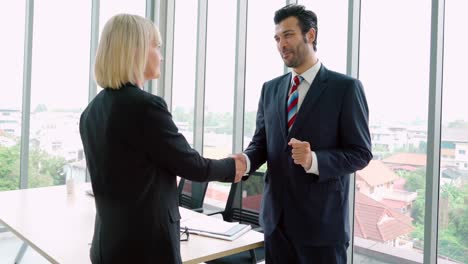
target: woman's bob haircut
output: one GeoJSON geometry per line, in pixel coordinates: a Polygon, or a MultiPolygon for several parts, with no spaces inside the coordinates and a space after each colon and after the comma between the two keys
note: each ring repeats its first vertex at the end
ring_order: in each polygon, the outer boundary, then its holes
{"type": "Polygon", "coordinates": [[[94,73],[97,84],[101,87],[105,88],[118,89],[127,83],[137,84],[137,81],[144,82],[144,73],[147,61],[148,53],[150,46],[153,41],[160,47],[161,40],[159,31],[152,22],[152,21],[137,15],[124,14],[120,14],[112,17],[104,26],[96,56],[94,73]]]}

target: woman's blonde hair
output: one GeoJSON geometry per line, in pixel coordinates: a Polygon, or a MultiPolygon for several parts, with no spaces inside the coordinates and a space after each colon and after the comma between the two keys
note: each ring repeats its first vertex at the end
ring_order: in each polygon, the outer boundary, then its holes
{"type": "Polygon", "coordinates": [[[161,40],[159,32],[152,21],[137,15],[120,14],[114,16],[106,23],[102,32],[100,41],[96,56],[94,72],[96,81],[100,87],[107,88],[118,89],[127,83],[131,83],[135,84],[139,81],[144,82],[144,75],[149,49],[152,41],[155,41],[159,47],[161,40]]]}

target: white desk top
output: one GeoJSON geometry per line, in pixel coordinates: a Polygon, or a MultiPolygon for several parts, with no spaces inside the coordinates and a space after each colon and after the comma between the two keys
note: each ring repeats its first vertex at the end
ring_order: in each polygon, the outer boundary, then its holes
{"type": "MultiPolygon", "coordinates": [[[[67,195],[65,186],[58,186],[42,188],[0,192],[0,221],[9,229],[52,263],[74,263],[79,264],[90,263],[89,252],[94,227],[95,209],[93,198],[85,194],[85,190],[90,188],[89,184],[76,186],[74,195],[67,195]]],[[[199,263],[263,246],[263,234],[252,230],[234,241],[228,241],[194,235],[190,235],[189,242],[181,242],[181,252],[183,263],[199,263]]],[[[196,217],[198,213],[186,209],[180,208],[182,216],[196,217]]]]}

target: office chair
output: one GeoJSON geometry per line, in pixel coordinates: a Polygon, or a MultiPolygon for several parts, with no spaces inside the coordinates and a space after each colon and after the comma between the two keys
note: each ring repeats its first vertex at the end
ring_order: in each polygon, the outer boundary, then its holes
{"type": "MultiPolygon", "coordinates": [[[[263,192],[264,178],[264,172],[254,172],[247,181],[242,181],[233,185],[232,183],[225,210],[221,212],[224,220],[230,222],[238,222],[252,225],[253,229],[260,232],[263,232],[259,224],[259,216],[260,206],[263,192]]],[[[257,263],[257,259],[264,259],[265,253],[263,248],[256,249],[244,252],[207,262],[207,264],[229,264],[234,263],[238,264],[243,263],[257,263]]]]}
{"type": "Polygon", "coordinates": [[[178,188],[179,200],[179,206],[193,210],[202,213],[203,211],[203,206],[205,195],[207,190],[208,184],[207,182],[194,182],[181,178],[179,182],[178,188]]]}

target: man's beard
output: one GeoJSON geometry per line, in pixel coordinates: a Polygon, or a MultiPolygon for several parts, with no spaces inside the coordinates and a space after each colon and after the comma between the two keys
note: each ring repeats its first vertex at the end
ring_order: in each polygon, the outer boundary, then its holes
{"type": "Polygon", "coordinates": [[[295,57],[289,62],[288,62],[284,60],[283,60],[286,66],[292,68],[294,68],[300,65],[301,64],[301,60],[297,57],[295,57]]]}

